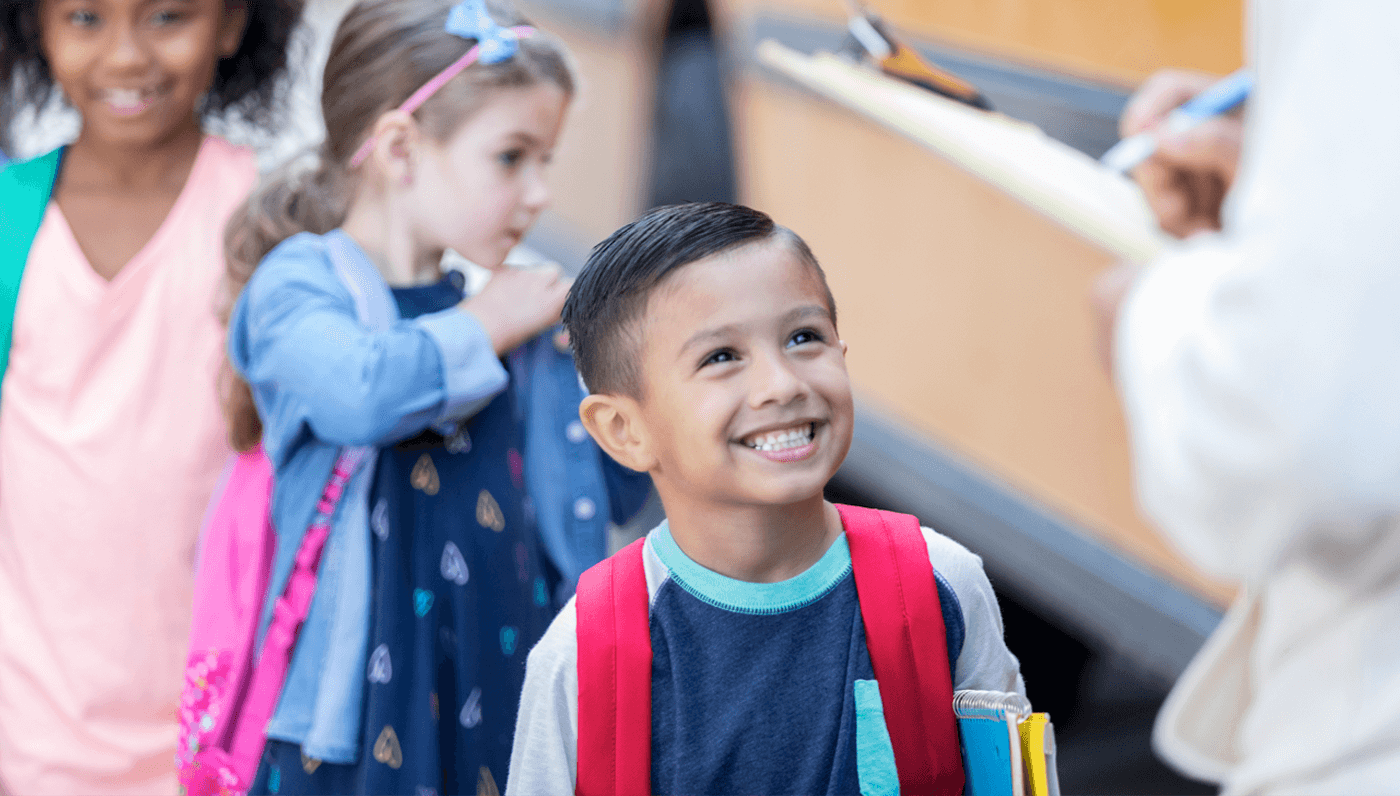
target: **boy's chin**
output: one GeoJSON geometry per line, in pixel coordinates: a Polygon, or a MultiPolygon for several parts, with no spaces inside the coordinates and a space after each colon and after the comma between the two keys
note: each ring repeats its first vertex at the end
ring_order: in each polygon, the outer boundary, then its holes
{"type": "Polygon", "coordinates": [[[802,503],[816,499],[822,499],[826,485],[835,472],[823,475],[813,474],[807,477],[796,477],[768,483],[746,483],[745,497],[750,505],[778,508],[802,503]]]}

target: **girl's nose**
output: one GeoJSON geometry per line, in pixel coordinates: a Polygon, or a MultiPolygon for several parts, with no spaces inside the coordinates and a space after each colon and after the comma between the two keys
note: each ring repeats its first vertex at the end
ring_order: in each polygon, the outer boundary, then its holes
{"type": "Polygon", "coordinates": [[[750,404],[752,408],[759,408],[771,404],[782,406],[790,404],[806,396],[809,391],[808,384],[793,368],[789,359],[780,352],[775,352],[767,355],[756,355],[752,372],[752,379],[750,393],[750,404]]]}
{"type": "Polygon", "coordinates": [[[149,54],[136,27],[128,22],[117,22],[110,26],[106,57],[107,65],[116,70],[143,69],[149,63],[149,54]]]}
{"type": "Polygon", "coordinates": [[[530,171],[523,201],[527,208],[533,212],[539,212],[549,205],[552,196],[543,168],[535,168],[530,171]]]}

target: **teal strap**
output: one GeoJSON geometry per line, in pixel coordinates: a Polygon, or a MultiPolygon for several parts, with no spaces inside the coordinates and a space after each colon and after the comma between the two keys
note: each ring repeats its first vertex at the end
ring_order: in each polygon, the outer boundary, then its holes
{"type": "Polygon", "coordinates": [[[39,229],[56,180],[63,152],[62,147],[29,161],[9,163],[0,175],[0,384],[7,368],[15,314],[21,280],[31,247],[39,229]]]}

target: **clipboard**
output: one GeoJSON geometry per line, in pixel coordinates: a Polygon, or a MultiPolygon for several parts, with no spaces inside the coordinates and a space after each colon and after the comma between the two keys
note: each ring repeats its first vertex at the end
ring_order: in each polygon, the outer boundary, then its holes
{"type": "Polygon", "coordinates": [[[1034,125],[953,101],[828,53],[807,56],[770,39],[758,44],[757,55],[759,62],[803,86],[902,135],[940,155],[1099,248],[1122,259],[1140,262],[1151,260],[1170,239],[1161,230],[1140,188],[1130,178],[1101,166],[1095,159],[1049,136],[1034,125]]]}

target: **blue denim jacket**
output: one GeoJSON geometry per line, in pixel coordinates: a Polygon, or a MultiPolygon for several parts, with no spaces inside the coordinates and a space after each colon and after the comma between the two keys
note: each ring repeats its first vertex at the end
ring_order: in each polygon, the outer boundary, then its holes
{"type": "MultiPolygon", "coordinates": [[[[232,363],[250,384],[264,424],[264,445],[276,469],[272,510],[279,541],[262,622],[268,622],[272,602],[285,585],[294,555],[340,447],[350,445],[386,446],[433,426],[446,429],[475,412],[506,386],[508,377],[483,329],[470,314],[453,309],[402,321],[387,285],[362,250],[339,229],[324,236],[302,234],[285,241],[264,259],[241,295],[230,320],[229,350],[232,363]]],[[[373,466],[355,475],[337,512],[319,573],[316,597],[300,634],[279,707],[268,729],[269,737],[301,744],[308,756],[334,763],[352,763],[357,758],[369,629],[370,555],[368,501],[373,466]]],[[[618,467],[575,425],[581,394],[571,357],[542,336],[512,354],[512,367],[527,397],[526,440],[527,485],[547,552],[564,577],[561,598],[583,570],[606,555],[606,520],[623,521],[640,507],[650,489],[649,479],[618,467]]]]}

